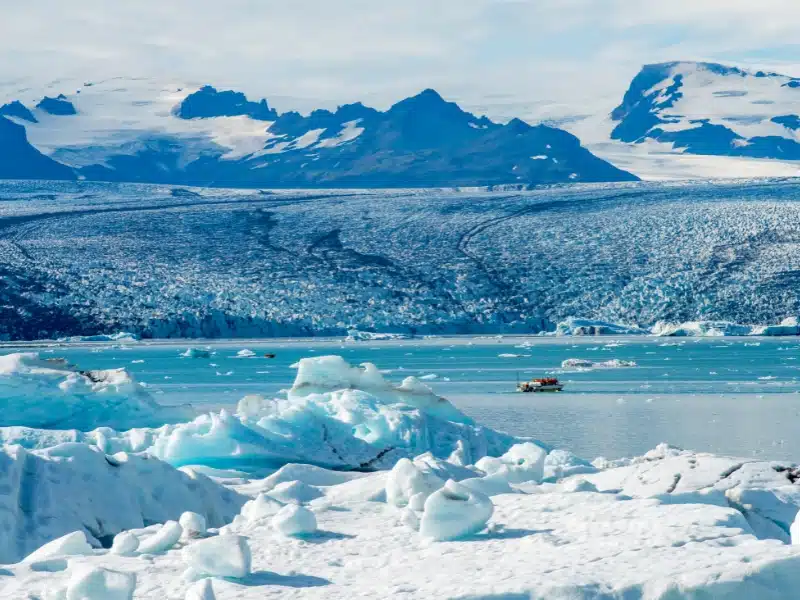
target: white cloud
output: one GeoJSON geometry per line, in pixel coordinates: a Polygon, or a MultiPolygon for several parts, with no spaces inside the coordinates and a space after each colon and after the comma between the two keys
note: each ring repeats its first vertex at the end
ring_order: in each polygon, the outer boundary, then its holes
{"type": "Polygon", "coordinates": [[[278,99],[279,108],[286,109],[297,101],[279,98],[308,98],[303,107],[363,99],[380,106],[425,87],[433,87],[474,107],[484,106],[494,114],[569,114],[611,109],[642,63],[679,59],[703,59],[772,68],[800,76],[800,47],[795,40],[800,21],[796,0],[675,0],[668,2],[628,0],[231,0],[137,0],[131,3],[104,0],[0,0],[14,5],[4,10],[0,38],[0,80],[20,80],[20,87],[62,79],[90,80],[120,75],[189,80],[239,88],[251,95],[278,99]]]}

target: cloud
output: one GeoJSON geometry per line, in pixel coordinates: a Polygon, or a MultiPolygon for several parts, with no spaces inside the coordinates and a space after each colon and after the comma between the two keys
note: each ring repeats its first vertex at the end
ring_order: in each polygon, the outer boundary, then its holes
{"type": "Polygon", "coordinates": [[[435,86],[446,95],[496,114],[515,111],[577,113],[608,109],[620,98],[630,79],[643,63],[680,59],[701,59],[770,68],[800,75],[800,45],[795,41],[800,19],[795,0],[676,0],[667,3],[636,0],[233,0],[138,0],[134,2],[109,2],[105,0],[32,0],[5,11],[0,46],[0,80],[34,86],[57,79],[91,80],[113,76],[144,76],[236,87],[252,95],[278,99],[279,108],[287,109],[298,98],[325,105],[365,98],[380,107],[425,87],[435,86]]]}

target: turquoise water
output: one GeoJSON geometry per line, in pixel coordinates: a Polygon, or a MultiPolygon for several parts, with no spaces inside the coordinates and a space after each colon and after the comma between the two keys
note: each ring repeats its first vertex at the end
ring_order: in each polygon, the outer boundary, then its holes
{"type": "Polygon", "coordinates": [[[519,435],[531,435],[589,458],[601,455],[611,458],[641,454],[662,441],[693,449],[729,454],[800,461],[800,439],[797,435],[800,413],[800,341],[796,338],[751,339],[575,338],[462,338],[346,343],[338,341],[245,341],[202,343],[142,343],[24,348],[6,346],[2,351],[39,351],[45,356],[64,356],[83,369],[127,368],[163,404],[191,403],[201,410],[234,405],[245,394],[273,395],[290,386],[295,372],[290,366],[302,357],[338,353],[354,364],[370,361],[386,372],[387,379],[397,382],[410,375],[421,377],[433,388],[483,424],[519,435]],[[514,393],[517,380],[554,373],[567,385],[563,393],[526,395],[514,393]],[[587,371],[561,370],[561,362],[571,357],[600,362],[617,359],[637,362],[633,368],[599,368],[587,371]],[[181,358],[187,347],[211,347],[211,358],[181,358]],[[235,353],[246,348],[258,353],[255,358],[238,358],[235,353]],[[265,352],[276,353],[274,360],[262,357],[265,352]]]}

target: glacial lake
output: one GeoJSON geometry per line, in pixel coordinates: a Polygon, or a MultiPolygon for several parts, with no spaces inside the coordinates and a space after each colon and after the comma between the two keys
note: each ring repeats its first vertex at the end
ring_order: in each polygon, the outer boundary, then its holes
{"type": "Polygon", "coordinates": [[[0,354],[18,351],[39,351],[43,357],[64,357],[82,369],[126,368],[163,404],[193,404],[200,411],[234,406],[246,394],[276,395],[291,385],[295,372],[290,366],[302,357],[339,354],[353,364],[373,361],[389,380],[397,383],[411,375],[423,378],[427,384],[482,424],[517,435],[532,436],[590,459],[600,455],[609,458],[639,455],[663,442],[690,449],[746,457],[800,461],[800,338],[555,338],[507,337],[445,337],[415,340],[344,342],[340,340],[265,340],[143,342],[107,344],[43,344],[0,347],[0,354]],[[567,387],[559,394],[515,394],[516,381],[548,375],[557,376],[567,387]],[[600,363],[616,359],[635,362],[638,366],[625,368],[561,369],[562,362],[570,357],[600,363]],[[188,348],[211,348],[211,358],[185,358],[180,355],[188,348]],[[237,358],[241,349],[252,349],[256,357],[237,358]],[[264,353],[275,353],[275,359],[264,358],[264,353]]]}

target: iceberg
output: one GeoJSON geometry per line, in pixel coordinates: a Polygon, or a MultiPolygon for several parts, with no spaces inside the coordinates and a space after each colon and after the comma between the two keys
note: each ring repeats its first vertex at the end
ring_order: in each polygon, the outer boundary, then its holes
{"type": "Polygon", "coordinates": [[[725,321],[694,321],[677,324],[673,324],[662,322],[657,323],[652,329],[652,333],[657,336],[672,337],[720,337],[771,336],[775,337],[786,336],[800,336],[800,322],[797,317],[789,317],[784,319],[778,325],[746,325],[725,321]]]}
{"type": "Polygon", "coordinates": [[[15,353],[0,356],[0,426],[25,426],[44,429],[75,429],[83,431],[107,425],[122,429],[160,425],[166,422],[183,420],[193,412],[184,407],[161,407],[125,368],[109,370],[83,371],[59,358],[43,358],[37,353],[15,353]]]}
{"type": "Polygon", "coordinates": [[[157,429],[135,429],[127,432],[105,431],[90,432],[82,439],[100,444],[106,452],[145,452],[175,466],[199,465],[254,473],[274,470],[290,463],[302,463],[331,469],[364,471],[390,468],[400,459],[430,452],[437,458],[446,459],[455,453],[469,464],[486,455],[500,456],[519,440],[514,437],[479,425],[414,377],[407,378],[399,385],[390,384],[372,363],[354,367],[337,355],[302,359],[297,365],[297,377],[286,397],[272,400],[253,396],[242,399],[235,415],[225,410],[198,416],[191,422],[163,426],[157,429]]]}
{"type": "Polygon", "coordinates": [[[380,341],[393,340],[408,339],[412,337],[411,335],[403,333],[380,333],[354,330],[352,329],[347,331],[347,336],[344,340],[349,342],[362,341],[380,341]]]}
{"type": "Polygon", "coordinates": [[[588,336],[611,335],[645,335],[650,332],[635,326],[624,325],[595,320],[576,318],[569,318],[558,323],[555,330],[554,335],[559,336],[588,336]]]}
{"type": "Polygon", "coordinates": [[[613,359],[606,361],[597,362],[584,359],[567,359],[562,362],[562,368],[566,369],[570,369],[574,368],[579,369],[592,369],[625,368],[636,367],[637,363],[633,361],[629,361],[618,359],[613,359]]]}
{"type": "Polygon", "coordinates": [[[189,358],[211,358],[211,351],[204,348],[191,347],[181,354],[182,357],[189,358]]]}
{"type": "MultiPolygon", "coordinates": [[[[500,456],[520,440],[514,437],[479,425],[414,377],[408,377],[397,386],[387,381],[371,362],[356,368],[337,355],[302,359],[297,365],[296,381],[283,398],[269,399],[256,395],[242,398],[235,413],[225,410],[198,415],[190,421],[119,431],[138,419],[150,423],[174,412],[155,404],[145,391],[131,383],[127,395],[98,394],[74,398],[74,408],[64,416],[63,424],[80,430],[95,418],[110,425],[89,431],[47,430],[19,427],[0,428],[0,441],[36,450],[67,441],[91,444],[106,454],[144,452],[176,467],[193,466],[235,470],[252,474],[268,474],[288,464],[299,463],[343,471],[367,471],[391,468],[400,458],[414,457],[429,452],[438,459],[452,459],[468,465],[487,455],[500,456]],[[132,414],[138,397],[149,409],[132,414]],[[110,412],[108,400],[112,400],[117,412],[110,412]]],[[[29,421],[43,409],[21,403],[12,424],[29,421]]],[[[44,375],[37,374],[34,390],[40,389],[44,375]]],[[[56,407],[62,407],[64,395],[58,390],[56,407]]],[[[54,376],[54,386],[64,375],[60,370],[54,376]]],[[[41,416],[39,425],[53,425],[41,416]]]]}
{"type": "Polygon", "coordinates": [[[140,338],[137,334],[128,332],[118,332],[113,334],[101,334],[78,336],[73,336],[60,338],[56,341],[63,342],[71,342],[75,343],[84,342],[134,342],[139,340],[140,338]]]}

